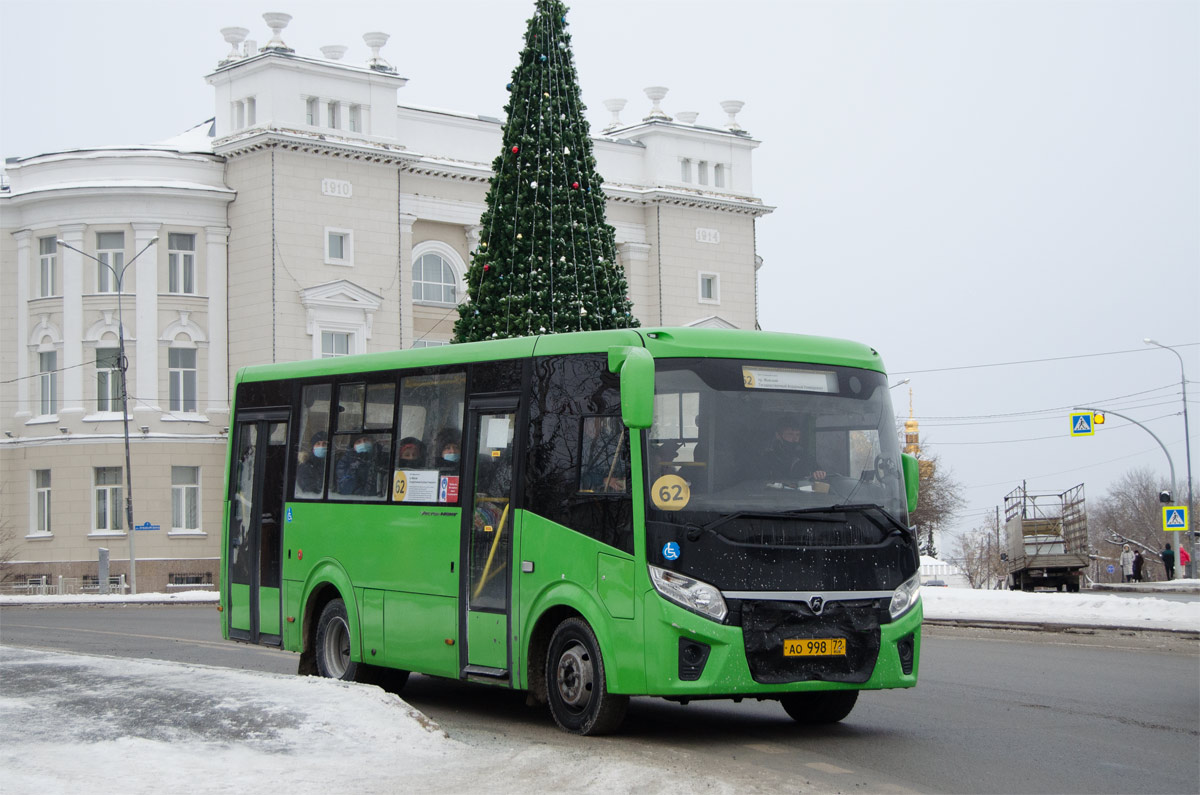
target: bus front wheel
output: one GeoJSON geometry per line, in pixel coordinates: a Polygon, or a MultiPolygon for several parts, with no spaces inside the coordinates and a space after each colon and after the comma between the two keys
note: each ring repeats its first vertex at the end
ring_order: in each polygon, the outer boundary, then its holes
{"type": "Polygon", "coordinates": [[[550,641],[546,664],[547,695],[551,713],[558,726],[568,732],[581,735],[597,735],[609,733],[617,729],[623,720],[628,703],[628,696],[610,694],[607,690],[604,664],[594,632],[586,622],[579,618],[569,618],[557,626],[550,641]]]}
{"type": "Polygon", "coordinates": [[[799,723],[807,725],[818,725],[836,723],[847,717],[855,706],[859,694],[858,690],[839,690],[789,694],[781,698],[782,706],[789,716],[799,723]]]}
{"type": "Polygon", "coordinates": [[[317,671],[320,676],[336,679],[353,681],[356,677],[358,664],[351,659],[350,633],[348,623],[346,607],[342,599],[334,599],[325,606],[319,618],[314,645],[317,671]]]}

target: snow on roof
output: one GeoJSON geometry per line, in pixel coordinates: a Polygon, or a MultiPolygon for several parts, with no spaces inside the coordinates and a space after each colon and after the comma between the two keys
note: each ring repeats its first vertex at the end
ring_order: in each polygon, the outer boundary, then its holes
{"type": "Polygon", "coordinates": [[[156,145],[187,152],[213,152],[212,143],[215,132],[215,118],[205,121],[177,135],[157,143],[156,145]]]}

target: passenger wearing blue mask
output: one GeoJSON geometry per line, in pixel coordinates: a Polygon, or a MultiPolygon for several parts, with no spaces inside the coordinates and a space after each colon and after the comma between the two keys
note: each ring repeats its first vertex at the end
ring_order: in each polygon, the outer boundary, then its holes
{"type": "Polygon", "coordinates": [[[382,492],[374,446],[370,437],[362,435],[355,438],[352,448],[340,457],[336,466],[336,474],[337,490],[339,494],[378,497],[382,492]]]}
{"type": "Polygon", "coordinates": [[[327,462],[328,446],[328,438],[326,432],[318,431],[310,439],[310,452],[306,455],[302,455],[296,474],[296,490],[298,496],[307,497],[320,497],[322,493],[327,462]]]}
{"type": "Polygon", "coordinates": [[[435,449],[439,452],[435,463],[436,467],[444,473],[449,472],[455,472],[459,471],[461,455],[460,435],[457,430],[446,428],[437,433],[435,449]]]}

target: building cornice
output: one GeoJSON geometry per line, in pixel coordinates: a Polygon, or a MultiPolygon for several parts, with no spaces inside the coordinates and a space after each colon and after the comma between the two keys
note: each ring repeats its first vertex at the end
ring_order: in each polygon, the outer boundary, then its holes
{"type": "Polygon", "coordinates": [[[371,162],[404,165],[420,159],[421,155],[407,151],[404,146],[350,138],[328,133],[315,133],[294,129],[271,127],[246,130],[213,142],[214,152],[223,157],[232,158],[256,152],[277,149],[371,162]]]}

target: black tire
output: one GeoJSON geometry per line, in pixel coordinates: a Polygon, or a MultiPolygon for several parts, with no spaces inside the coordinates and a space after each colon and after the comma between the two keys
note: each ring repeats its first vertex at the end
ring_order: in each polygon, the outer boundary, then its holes
{"type": "Polygon", "coordinates": [[[582,735],[600,735],[614,732],[623,720],[628,704],[628,696],[611,694],[607,691],[604,664],[594,632],[586,622],[579,618],[570,618],[559,624],[550,641],[546,664],[546,679],[548,700],[552,716],[559,727],[570,733],[582,735]]]}
{"type": "Polygon", "coordinates": [[[409,677],[409,672],[404,670],[359,663],[357,667],[355,681],[366,684],[375,685],[390,693],[399,694],[405,685],[409,677]]]}
{"type": "Polygon", "coordinates": [[[823,725],[836,723],[847,717],[855,706],[859,694],[859,690],[840,690],[790,694],[780,698],[784,711],[797,722],[806,725],[823,725]]]}
{"type": "Polygon", "coordinates": [[[319,618],[314,643],[315,661],[318,675],[339,680],[354,681],[358,673],[359,664],[351,659],[350,633],[345,604],[341,598],[330,601],[324,608],[319,618]]]}

